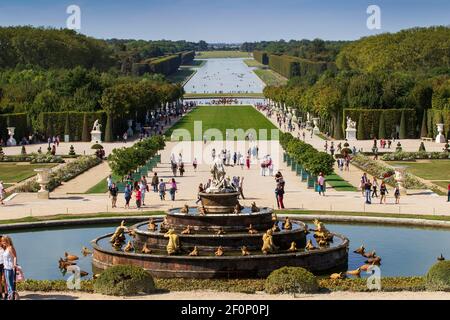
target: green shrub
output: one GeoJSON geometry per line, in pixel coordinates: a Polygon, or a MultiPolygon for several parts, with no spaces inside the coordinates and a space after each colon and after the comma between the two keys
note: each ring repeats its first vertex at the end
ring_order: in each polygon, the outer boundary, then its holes
{"type": "Polygon", "coordinates": [[[135,295],[141,293],[151,293],[155,291],[155,286],[153,278],[149,273],[140,267],[129,265],[117,265],[107,269],[103,272],[100,275],[94,284],[94,292],[109,295],[120,296],[135,295]]]}
{"type": "Polygon", "coordinates": [[[103,148],[104,147],[100,144],[93,144],[91,147],[91,149],[96,150],[102,150],[103,148]]]}
{"type": "Polygon", "coordinates": [[[429,270],[426,276],[426,286],[427,290],[438,291],[450,291],[450,263],[449,259],[444,261],[440,261],[432,266],[429,270]]]}
{"type": "Polygon", "coordinates": [[[407,138],[406,119],[405,112],[406,111],[402,110],[401,115],[400,125],[399,138],[401,139],[405,139],[407,138]]]}
{"type": "Polygon", "coordinates": [[[419,147],[419,150],[417,151],[422,152],[426,152],[426,149],[423,141],[422,141],[419,147]]]}
{"type": "Polygon", "coordinates": [[[298,267],[283,267],[272,272],[267,278],[265,284],[265,291],[270,294],[287,293],[316,293],[319,289],[318,281],[314,275],[308,271],[302,268],[298,267]]]}

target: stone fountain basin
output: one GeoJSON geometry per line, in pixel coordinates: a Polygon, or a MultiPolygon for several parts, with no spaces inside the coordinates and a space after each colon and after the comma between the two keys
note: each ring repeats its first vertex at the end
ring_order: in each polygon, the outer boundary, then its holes
{"type": "Polygon", "coordinates": [[[261,278],[266,277],[273,271],[284,266],[303,267],[316,274],[322,274],[347,270],[349,240],[342,235],[334,234],[340,240],[338,245],[311,251],[305,251],[293,253],[281,253],[265,255],[237,256],[203,256],[191,257],[186,255],[172,256],[157,254],[151,254],[129,253],[101,247],[97,243],[106,238],[111,237],[112,233],[95,239],[91,242],[93,249],[92,263],[94,268],[102,270],[114,265],[138,265],[150,272],[154,277],[163,278],[200,278],[204,279],[219,278],[261,278]]]}
{"type": "Polygon", "coordinates": [[[233,214],[235,213],[208,214],[203,216],[199,214],[188,214],[180,213],[181,208],[175,208],[170,210],[166,216],[166,220],[170,228],[173,228],[177,230],[184,230],[189,224],[194,230],[213,231],[221,228],[225,231],[242,231],[250,225],[259,230],[267,230],[273,226],[272,216],[273,210],[270,208],[260,208],[260,212],[251,213],[233,214]]]}
{"type": "MultiPolygon", "coordinates": [[[[193,234],[187,235],[179,234],[180,242],[183,248],[188,251],[192,250],[195,245],[201,251],[213,252],[221,245],[226,251],[235,250],[245,246],[252,252],[260,252],[262,244],[262,237],[265,231],[261,231],[257,234],[249,234],[246,230],[230,233],[226,233],[223,235],[217,235],[213,233],[205,234],[193,234]]],[[[139,252],[145,243],[151,248],[165,251],[168,240],[164,237],[164,233],[157,231],[150,231],[139,229],[141,227],[148,224],[148,222],[144,222],[135,225],[129,228],[133,229],[136,235],[134,243],[139,252]]],[[[283,250],[287,250],[291,245],[292,242],[296,242],[297,248],[304,248],[306,244],[306,236],[304,232],[305,224],[297,220],[291,220],[293,224],[297,224],[298,228],[291,230],[282,230],[273,234],[274,243],[283,250]]]]}
{"type": "Polygon", "coordinates": [[[238,203],[238,198],[240,194],[239,192],[212,193],[200,192],[198,194],[201,200],[201,202],[206,209],[209,214],[232,213],[236,204],[238,203]]]}

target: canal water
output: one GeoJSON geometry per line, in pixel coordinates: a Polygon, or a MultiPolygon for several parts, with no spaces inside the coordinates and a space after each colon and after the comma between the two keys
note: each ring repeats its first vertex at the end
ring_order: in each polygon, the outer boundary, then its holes
{"type": "MultiPolygon", "coordinates": [[[[327,228],[333,232],[342,234],[350,238],[349,270],[355,269],[364,263],[365,258],[352,252],[363,243],[368,251],[374,250],[382,258],[381,271],[381,276],[417,276],[424,275],[431,265],[435,264],[437,256],[442,253],[446,258],[450,258],[450,230],[401,227],[373,225],[362,225],[327,223],[327,228]]],[[[68,275],[62,275],[58,268],[58,259],[64,256],[64,251],[80,256],[78,263],[81,269],[90,273],[89,278],[92,274],[91,256],[83,257],[81,253],[82,245],[91,248],[90,240],[106,234],[114,232],[116,225],[98,225],[91,227],[82,226],[82,227],[47,229],[37,229],[33,231],[16,232],[3,232],[12,236],[18,255],[18,262],[23,268],[26,278],[37,279],[67,279],[68,275]]]]}
{"type": "Polygon", "coordinates": [[[184,89],[186,93],[262,93],[265,85],[261,79],[252,71],[254,69],[247,66],[242,58],[226,58],[224,59],[207,59],[205,64],[197,70],[196,74],[185,84],[184,89]]]}

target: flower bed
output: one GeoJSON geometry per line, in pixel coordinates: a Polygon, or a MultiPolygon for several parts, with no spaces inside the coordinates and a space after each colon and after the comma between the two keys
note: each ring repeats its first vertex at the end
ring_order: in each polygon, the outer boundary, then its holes
{"type": "Polygon", "coordinates": [[[420,151],[418,152],[398,152],[385,154],[380,158],[384,161],[412,161],[420,159],[450,159],[450,153],[448,152],[430,152],[420,151]]]}
{"type": "MultiPolygon", "coordinates": [[[[383,180],[388,184],[395,187],[395,182],[393,174],[395,170],[392,166],[382,164],[375,160],[373,160],[361,154],[358,154],[352,158],[352,164],[371,175],[383,180]]],[[[405,176],[405,187],[408,189],[426,189],[430,188],[424,184],[415,176],[407,172],[405,176]]]]}
{"type": "MultiPolygon", "coordinates": [[[[62,184],[62,182],[66,182],[72,179],[88,170],[102,162],[102,160],[95,156],[82,156],[77,159],[69,163],[63,167],[56,170],[50,173],[49,178],[48,190],[51,191],[62,184]]],[[[26,183],[19,186],[15,188],[13,192],[37,192],[40,188],[35,178],[31,180],[26,183]]]]}
{"type": "Polygon", "coordinates": [[[63,157],[59,156],[54,156],[50,154],[46,154],[32,153],[33,154],[15,155],[4,155],[0,158],[0,162],[27,162],[36,164],[37,163],[64,163],[63,157]]]}

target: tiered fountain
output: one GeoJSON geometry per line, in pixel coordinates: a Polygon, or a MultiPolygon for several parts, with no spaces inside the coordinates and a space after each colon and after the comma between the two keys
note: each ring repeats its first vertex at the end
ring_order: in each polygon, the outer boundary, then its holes
{"type": "Polygon", "coordinates": [[[271,208],[258,208],[254,202],[251,207],[244,208],[240,205],[238,199],[239,194],[226,177],[222,162],[217,159],[212,166],[213,183],[205,191],[199,194],[202,205],[197,208],[190,208],[186,205],[182,208],[169,210],[166,216],[137,224],[129,228],[122,225],[118,227],[115,233],[103,236],[92,241],[94,250],[93,257],[94,268],[103,269],[116,264],[131,264],[143,267],[156,277],[171,278],[241,278],[264,277],[274,270],[284,266],[300,266],[318,274],[334,271],[345,271],[347,267],[349,240],[343,236],[331,233],[319,222],[315,220],[316,228],[312,235],[306,236],[309,232],[307,225],[300,221],[288,218],[278,219],[271,208]]]}

